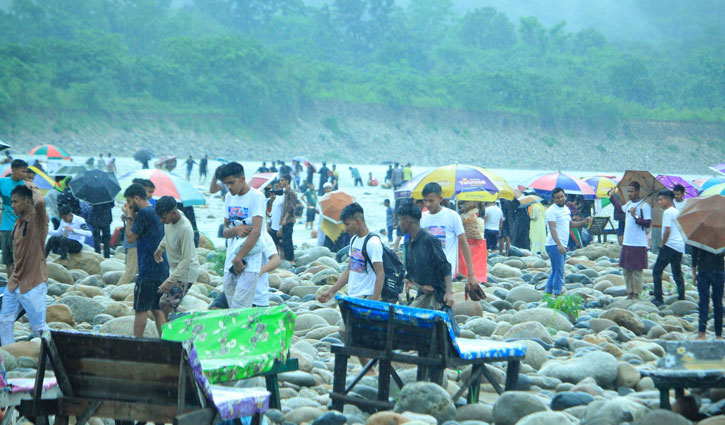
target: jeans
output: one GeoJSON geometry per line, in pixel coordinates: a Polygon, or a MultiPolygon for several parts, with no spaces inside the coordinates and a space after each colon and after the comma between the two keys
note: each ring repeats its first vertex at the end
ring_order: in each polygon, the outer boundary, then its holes
{"type": "Polygon", "coordinates": [[[681,269],[682,254],[668,246],[663,246],[659,251],[658,256],[654,265],[653,270],[654,296],[656,300],[661,301],[663,300],[662,286],[662,274],[668,263],[671,267],[673,278],[676,284],[678,292],[678,299],[683,300],[685,296],[684,280],[681,269]]]}
{"type": "Polygon", "coordinates": [[[46,322],[46,304],[47,284],[43,282],[22,295],[20,292],[20,288],[16,286],[15,290],[11,291],[6,287],[3,295],[2,308],[0,311],[0,344],[3,346],[14,342],[14,323],[16,319],[18,309],[22,306],[26,311],[33,336],[39,336],[41,332],[48,329],[46,322]]]}
{"type": "Polygon", "coordinates": [[[393,240],[394,226],[390,225],[391,226],[387,226],[387,230],[388,242],[393,242],[393,240]]]}
{"type": "Polygon", "coordinates": [[[294,247],[292,238],[293,232],[294,223],[289,223],[282,226],[282,236],[281,243],[285,259],[289,261],[294,261],[294,247]]]}
{"type": "Polygon", "coordinates": [[[712,297],[714,317],[714,328],[716,336],[722,336],[723,316],[723,308],[722,303],[725,274],[721,271],[712,271],[698,270],[697,277],[697,284],[699,296],[699,332],[705,332],[708,318],[709,308],[710,288],[712,288],[712,297]]]}
{"type": "Polygon", "coordinates": [[[550,294],[557,295],[561,294],[561,291],[564,280],[564,269],[566,258],[566,254],[560,254],[556,245],[548,245],[544,247],[550,259],[552,271],[548,278],[545,291],[550,294]]]}
{"type": "Polygon", "coordinates": [[[51,236],[46,244],[45,252],[46,258],[51,251],[59,254],[61,259],[66,259],[68,254],[71,253],[75,254],[81,252],[82,248],[82,243],[64,236],[51,236]]]}
{"type": "Polygon", "coordinates": [[[495,230],[485,229],[484,232],[484,237],[486,241],[487,249],[490,250],[496,250],[499,237],[499,231],[495,230]]]}
{"type": "Polygon", "coordinates": [[[94,243],[94,249],[96,253],[100,253],[100,244],[103,243],[104,258],[110,258],[110,226],[94,226],[92,231],[93,235],[94,243]]]}

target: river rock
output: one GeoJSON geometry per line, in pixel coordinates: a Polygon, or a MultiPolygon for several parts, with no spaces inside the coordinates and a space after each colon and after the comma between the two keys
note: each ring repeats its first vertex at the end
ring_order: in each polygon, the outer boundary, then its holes
{"type": "Polygon", "coordinates": [[[575,392],[565,391],[556,394],[552,399],[550,405],[552,410],[558,411],[567,409],[568,408],[581,405],[586,405],[590,403],[594,400],[594,397],[589,394],[582,392],[575,392]]]}
{"type": "Polygon", "coordinates": [[[278,375],[280,381],[285,382],[289,382],[295,385],[305,387],[311,387],[316,385],[315,379],[313,375],[309,373],[301,371],[294,371],[290,372],[285,372],[278,375]]]}
{"type": "MultiPolygon", "coordinates": [[[[121,317],[115,318],[101,325],[100,331],[101,333],[124,336],[133,336],[133,330],[134,316],[130,316],[126,317],[121,317]]],[[[151,319],[146,319],[146,325],[144,330],[143,337],[150,338],[159,338],[158,332],[155,324],[151,319]]]]}
{"type": "Polygon", "coordinates": [[[336,270],[332,269],[325,269],[315,274],[310,280],[313,284],[318,286],[325,285],[334,285],[338,278],[339,274],[336,270]]]}
{"type": "Polygon", "coordinates": [[[508,330],[504,336],[505,339],[517,338],[528,339],[537,338],[548,343],[554,343],[546,328],[540,322],[525,322],[514,325],[508,330]]]}
{"type": "Polygon", "coordinates": [[[489,422],[493,421],[492,405],[481,403],[474,403],[459,407],[456,411],[455,420],[459,422],[473,420],[478,421],[489,422]]]}
{"type": "Polygon", "coordinates": [[[59,264],[47,262],[48,277],[60,283],[69,284],[73,284],[74,282],[73,276],[71,274],[65,267],[59,264]]]}
{"type": "Polygon", "coordinates": [[[611,327],[617,325],[617,323],[611,320],[602,318],[597,318],[589,320],[590,327],[596,334],[611,327]]]}
{"type": "Polygon", "coordinates": [[[437,384],[429,382],[415,382],[404,386],[400,392],[394,410],[399,413],[408,411],[416,413],[420,413],[433,416],[440,423],[453,419],[456,413],[455,406],[449,393],[437,384]]]}
{"type": "Polygon", "coordinates": [[[317,315],[313,313],[308,313],[299,315],[295,323],[295,331],[302,331],[312,329],[316,327],[325,326],[329,326],[329,324],[324,318],[317,315]]]}
{"type": "Polygon", "coordinates": [[[345,416],[335,412],[327,412],[315,420],[311,425],[342,425],[346,423],[347,419],[345,416]]]}
{"type": "Polygon", "coordinates": [[[201,269],[198,276],[196,280],[198,283],[207,284],[207,285],[211,283],[211,278],[209,274],[206,270],[201,269]]]}
{"type": "Polygon", "coordinates": [[[470,317],[478,317],[482,316],[483,312],[482,305],[478,302],[469,300],[467,301],[456,301],[452,308],[454,315],[462,315],[470,317]]]}
{"type": "Polygon", "coordinates": [[[114,317],[108,314],[99,314],[94,317],[91,323],[93,325],[101,325],[115,318],[114,317]]]}
{"type": "Polygon", "coordinates": [[[135,284],[131,283],[127,284],[121,285],[114,287],[110,295],[113,300],[119,301],[123,301],[134,293],[134,288],[135,284]]]}
{"type": "Polygon", "coordinates": [[[67,264],[68,269],[80,269],[86,271],[89,275],[100,274],[100,263],[104,260],[102,256],[93,252],[83,251],[77,254],[69,254],[67,264]]]}
{"type": "Polygon", "coordinates": [[[672,310],[673,314],[678,316],[682,316],[686,315],[689,311],[698,311],[698,305],[692,301],[684,300],[678,300],[669,306],[670,310],[672,310]]]}
{"type": "Polygon", "coordinates": [[[20,357],[29,357],[33,359],[37,362],[38,361],[41,347],[39,341],[18,341],[2,346],[3,350],[8,353],[16,359],[20,357]]]}
{"type": "Polygon", "coordinates": [[[324,409],[320,408],[305,406],[307,407],[302,407],[292,410],[285,415],[285,421],[290,422],[294,424],[301,424],[307,422],[312,422],[326,413],[324,409]]]}
{"type": "Polygon", "coordinates": [[[517,391],[506,391],[498,397],[493,406],[492,414],[495,425],[514,425],[522,418],[530,414],[541,411],[546,411],[547,407],[543,401],[538,397],[529,393],[517,391]]]}
{"type": "Polygon", "coordinates": [[[608,319],[632,331],[637,335],[641,335],[644,329],[644,325],[640,319],[633,312],[619,308],[612,308],[602,313],[598,318],[604,319],[608,319]]]}
{"type": "Polygon", "coordinates": [[[103,285],[101,281],[99,279],[98,275],[90,275],[78,281],[77,280],[77,284],[82,285],[96,287],[102,287],[103,285]]]}
{"type": "Polygon", "coordinates": [[[337,325],[342,318],[340,313],[337,309],[329,308],[322,308],[314,311],[314,314],[318,316],[323,318],[330,325],[337,325]]]}
{"type": "Polygon", "coordinates": [[[662,409],[656,409],[647,413],[640,419],[634,422],[633,425],[665,425],[663,424],[672,425],[690,425],[693,423],[680,415],[671,411],[662,409]]]}
{"type": "Polygon", "coordinates": [[[578,421],[572,420],[572,418],[561,412],[537,412],[528,415],[519,420],[515,425],[574,425],[578,424],[578,421]]]}
{"type": "Polygon", "coordinates": [[[534,341],[528,340],[521,340],[516,342],[526,345],[527,349],[525,358],[523,359],[521,363],[529,365],[534,369],[539,370],[542,366],[548,359],[548,354],[546,350],[538,343],[534,341]]]}
{"type": "Polygon", "coordinates": [[[319,327],[311,330],[306,333],[305,336],[306,339],[315,340],[320,340],[332,334],[340,331],[339,326],[325,326],[323,327],[319,327]]]}
{"type": "Polygon", "coordinates": [[[125,264],[119,260],[113,259],[104,259],[100,264],[100,275],[103,275],[108,272],[113,271],[119,271],[123,272],[125,269],[125,264]]]}
{"type": "Polygon", "coordinates": [[[75,322],[72,310],[68,306],[64,304],[56,303],[47,306],[46,311],[46,323],[55,322],[60,322],[65,323],[72,326],[75,322]]]}
{"type": "Polygon", "coordinates": [[[518,286],[509,291],[506,297],[506,301],[513,303],[518,301],[531,302],[539,302],[541,299],[541,293],[531,286],[518,286]]]}
{"type": "Polygon", "coordinates": [[[106,305],[104,313],[110,315],[114,317],[122,317],[129,316],[134,314],[133,309],[127,305],[121,302],[112,302],[106,305]]]}
{"type": "Polygon", "coordinates": [[[580,357],[576,357],[566,361],[552,360],[545,363],[539,372],[543,375],[557,378],[565,382],[578,383],[586,377],[593,377],[596,381],[598,385],[605,387],[611,387],[614,383],[617,377],[618,369],[618,364],[616,358],[610,354],[599,351],[592,351],[580,357]]]}
{"type": "Polygon", "coordinates": [[[72,286],[69,290],[72,291],[77,291],[82,293],[88,297],[88,298],[92,298],[98,296],[106,296],[106,293],[100,288],[93,286],[89,286],[78,284],[72,286]]]}
{"type": "Polygon", "coordinates": [[[82,322],[86,322],[90,323],[95,316],[99,314],[104,313],[105,309],[101,303],[95,300],[78,296],[68,296],[59,299],[56,303],[64,304],[68,306],[72,311],[76,322],[80,323],[82,322]]]}
{"type": "Polygon", "coordinates": [[[515,324],[534,321],[541,323],[548,328],[550,327],[559,331],[564,331],[568,332],[572,330],[573,326],[566,316],[554,310],[546,308],[535,308],[518,311],[511,317],[510,322],[511,324],[515,324]]]}
{"type": "Polygon", "coordinates": [[[463,328],[470,331],[479,336],[490,337],[496,327],[497,323],[491,320],[483,318],[476,318],[465,323],[463,328]]]}
{"type": "Polygon", "coordinates": [[[123,271],[109,271],[105,273],[104,272],[102,279],[104,284],[107,285],[116,285],[125,272],[123,271]]]}
{"type": "Polygon", "coordinates": [[[366,425],[402,425],[402,424],[410,421],[409,419],[401,414],[395,413],[391,411],[380,411],[370,416],[366,421],[366,425]]]}
{"type": "Polygon", "coordinates": [[[618,387],[634,388],[639,383],[640,379],[640,372],[635,367],[630,364],[626,362],[619,362],[616,383],[618,387]]]}
{"type": "Polygon", "coordinates": [[[334,258],[334,254],[326,247],[317,246],[301,251],[297,251],[295,257],[296,266],[301,267],[309,264],[315,261],[324,256],[334,258]]]}
{"type": "Polygon", "coordinates": [[[509,278],[520,277],[522,273],[521,270],[515,268],[505,264],[500,263],[495,265],[492,269],[490,269],[488,273],[498,278],[504,279],[509,278]]]}

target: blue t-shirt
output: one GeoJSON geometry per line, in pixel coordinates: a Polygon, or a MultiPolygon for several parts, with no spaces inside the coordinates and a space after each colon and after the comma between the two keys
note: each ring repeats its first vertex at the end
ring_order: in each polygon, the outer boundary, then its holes
{"type": "Polygon", "coordinates": [[[134,222],[131,231],[138,236],[137,241],[138,267],[138,279],[152,280],[161,282],[167,279],[169,275],[169,267],[165,252],[163,255],[163,261],[157,264],[154,258],[154,254],[164,236],[164,226],[156,214],[153,207],[149,206],[138,211],[134,222]]]}
{"type": "Polygon", "coordinates": [[[2,197],[2,222],[0,225],[0,231],[12,231],[17,217],[14,213],[11,204],[11,193],[14,188],[25,183],[23,180],[15,181],[10,176],[6,177],[0,178],[0,193],[2,197]]]}
{"type": "Polygon", "coordinates": [[[386,223],[387,227],[391,227],[394,226],[394,215],[393,210],[389,205],[386,210],[386,223]]]}

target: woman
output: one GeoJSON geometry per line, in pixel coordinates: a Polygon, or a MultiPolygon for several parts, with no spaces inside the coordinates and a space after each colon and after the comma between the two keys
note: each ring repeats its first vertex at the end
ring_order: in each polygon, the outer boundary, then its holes
{"type": "Polygon", "coordinates": [[[528,211],[531,221],[529,232],[529,236],[531,244],[531,249],[532,253],[541,253],[545,252],[546,231],[545,214],[545,209],[541,202],[536,202],[528,207],[528,211]]]}

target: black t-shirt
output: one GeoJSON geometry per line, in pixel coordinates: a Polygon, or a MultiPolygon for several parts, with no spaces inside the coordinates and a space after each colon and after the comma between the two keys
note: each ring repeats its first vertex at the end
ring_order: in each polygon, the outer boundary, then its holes
{"type": "Polygon", "coordinates": [[[717,255],[696,247],[692,247],[692,265],[693,267],[697,266],[698,273],[701,272],[722,272],[725,270],[724,263],[724,254],[719,254],[717,255]]]}

